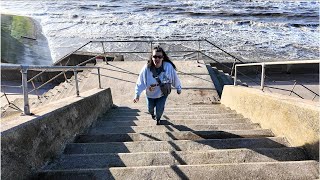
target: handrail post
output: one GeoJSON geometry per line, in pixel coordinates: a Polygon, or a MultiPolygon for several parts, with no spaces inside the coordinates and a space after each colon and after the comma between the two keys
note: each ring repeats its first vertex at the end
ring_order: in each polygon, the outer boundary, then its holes
{"type": "Polygon", "coordinates": [[[79,89],[78,82],[77,71],[75,68],[74,71],[75,80],[76,92],[78,98],[79,96],[79,89]]]}
{"type": "Polygon", "coordinates": [[[106,53],[104,46],[104,44],[102,40],[101,43],[103,51],[105,62],[107,62],[106,53]]]}
{"type": "Polygon", "coordinates": [[[234,86],[238,85],[237,84],[237,66],[235,66],[235,70],[234,79],[234,86]]]}
{"type": "Polygon", "coordinates": [[[261,76],[261,87],[260,87],[262,91],[264,88],[265,74],[265,65],[263,62],[261,65],[262,69],[261,76]]]}
{"type": "Polygon", "coordinates": [[[200,55],[200,40],[198,40],[198,48],[197,59],[197,63],[199,63],[200,55]]]}
{"type": "Polygon", "coordinates": [[[24,99],[24,115],[29,115],[31,114],[30,111],[29,103],[28,98],[28,87],[27,76],[28,66],[21,65],[22,82],[23,95],[24,99]]]}
{"type": "Polygon", "coordinates": [[[233,75],[233,71],[235,67],[236,61],[237,60],[234,60],[232,68],[230,73],[231,77],[233,75]]]}
{"type": "Polygon", "coordinates": [[[98,76],[99,84],[99,89],[102,89],[101,84],[100,70],[100,67],[97,68],[98,72],[98,76]]]}

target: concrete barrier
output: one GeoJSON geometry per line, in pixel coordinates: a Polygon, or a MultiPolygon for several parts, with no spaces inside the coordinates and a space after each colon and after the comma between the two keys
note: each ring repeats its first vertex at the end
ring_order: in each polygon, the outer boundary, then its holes
{"type": "Polygon", "coordinates": [[[95,89],[93,90],[81,93],[81,97],[73,97],[69,98],[49,104],[41,109],[34,111],[35,115],[31,116],[21,116],[15,119],[2,123],[1,138],[1,179],[5,180],[10,179],[28,179],[33,177],[37,170],[61,153],[66,143],[71,142],[76,135],[82,132],[98,119],[96,118],[112,107],[113,103],[110,89],[95,89]]]}
{"type": "Polygon", "coordinates": [[[261,90],[237,86],[225,86],[222,94],[221,103],[230,108],[237,111],[238,113],[242,113],[244,117],[249,118],[256,123],[260,123],[263,128],[270,128],[276,136],[285,136],[292,146],[300,146],[305,149],[311,159],[319,160],[319,116],[320,112],[318,103],[314,102],[273,93],[262,92],[261,90]]]}

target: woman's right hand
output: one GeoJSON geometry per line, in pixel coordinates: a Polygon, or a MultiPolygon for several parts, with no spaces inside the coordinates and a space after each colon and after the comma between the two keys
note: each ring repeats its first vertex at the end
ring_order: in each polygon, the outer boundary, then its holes
{"type": "Polygon", "coordinates": [[[139,98],[136,98],[132,101],[135,103],[139,102],[139,98]]]}

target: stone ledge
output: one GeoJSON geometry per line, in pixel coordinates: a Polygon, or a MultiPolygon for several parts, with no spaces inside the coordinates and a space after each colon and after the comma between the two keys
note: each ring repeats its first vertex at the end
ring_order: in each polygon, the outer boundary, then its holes
{"type": "Polygon", "coordinates": [[[71,142],[77,134],[81,133],[94,122],[96,121],[97,117],[112,107],[113,103],[110,89],[95,89],[81,94],[81,97],[72,97],[48,105],[34,112],[35,115],[31,116],[21,116],[5,123],[2,128],[1,133],[1,179],[27,179],[32,177],[37,170],[61,153],[66,143],[71,142]]]}
{"type": "Polygon", "coordinates": [[[260,123],[262,128],[271,129],[276,136],[285,136],[292,146],[303,147],[311,159],[319,160],[319,118],[320,112],[318,103],[307,100],[300,99],[274,93],[262,92],[261,90],[237,86],[225,86],[222,95],[221,103],[242,114],[245,118],[249,118],[255,123],[260,123]]]}

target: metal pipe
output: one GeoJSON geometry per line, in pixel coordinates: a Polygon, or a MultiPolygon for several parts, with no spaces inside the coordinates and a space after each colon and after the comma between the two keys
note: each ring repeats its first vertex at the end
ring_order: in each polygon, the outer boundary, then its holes
{"type": "Polygon", "coordinates": [[[77,51],[86,46],[90,43],[92,43],[92,41],[90,41],[88,42],[74,51],[64,56],[58,60],[55,64],[58,64],[59,63],[64,59],[68,57],[77,51]]]}
{"type": "Polygon", "coordinates": [[[102,41],[101,43],[104,56],[105,62],[107,62],[106,54],[104,46],[104,43],[102,41]]]}
{"type": "Polygon", "coordinates": [[[200,57],[200,42],[202,41],[198,41],[198,46],[197,59],[197,63],[199,63],[200,57]]]}
{"type": "Polygon", "coordinates": [[[292,93],[297,83],[295,80],[293,87],[290,92],[289,96],[291,96],[292,93]]]}
{"type": "MultiPolygon", "coordinates": [[[[64,73],[63,72],[65,80],[67,82],[68,82],[65,71],[63,71],[64,73]]],[[[62,66],[62,63],[60,63],[60,66],[62,66]]]]}
{"type": "Polygon", "coordinates": [[[78,82],[77,71],[75,68],[74,71],[75,80],[76,92],[78,98],[79,96],[79,89],[78,82]]]}
{"type": "Polygon", "coordinates": [[[5,96],[6,99],[9,105],[11,103],[8,98],[6,94],[5,89],[3,89],[4,93],[3,91],[4,94],[0,97],[5,96]]]}
{"type": "Polygon", "coordinates": [[[29,115],[31,114],[30,111],[28,96],[28,89],[27,85],[28,87],[27,76],[28,66],[21,65],[22,81],[22,86],[24,101],[24,115],[29,115]]]}
{"type": "Polygon", "coordinates": [[[235,70],[234,81],[234,86],[238,85],[237,84],[237,66],[235,66],[235,70]]]}
{"type": "Polygon", "coordinates": [[[77,65],[77,66],[81,66],[82,65],[95,59],[96,59],[96,57],[100,56],[98,55],[96,56],[91,58],[77,65]]]}
{"type": "Polygon", "coordinates": [[[28,82],[31,82],[32,81],[39,76],[45,72],[46,72],[46,69],[42,71],[35,76],[28,80],[28,82]]]}
{"type": "Polygon", "coordinates": [[[205,40],[205,41],[212,45],[223,52],[235,59],[242,63],[244,62],[242,61],[229,53],[224,50],[218,46],[211,42],[206,39],[205,40]]]}
{"type": "Polygon", "coordinates": [[[316,93],[304,85],[300,83],[296,82],[303,87],[311,92],[317,96],[318,96],[320,95],[316,93]]]}
{"type": "MultiPolygon", "coordinates": [[[[51,66],[33,65],[29,65],[28,68],[28,70],[41,71],[39,70],[48,69],[46,70],[54,72],[57,71],[64,71],[62,70],[68,71],[72,71],[73,69],[82,70],[89,69],[93,69],[97,67],[93,66],[51,66]]],[[[1,69],[14,70],[21,70],[21,65],[9,65],[1,64],[1,69]]]]}
{"type": "Polygon", "coordinates": [[[97,68],[98,72],[98,76],[99,84],[99,88],[102,89],[101,82],[100,71],[100,67],[97,68]]]}
{"type": "Polygon", "coordinates": [[[233,75],[233,71],[235,67],[236,60],[235,59],[230,73],[231,77],[233,75]]]}
{"type": "Polygon", "coordinates": [[[312,100],[313,101],[315,99],[317,95],[315,95],[312,100]]]}
{"type": "Polygon", "coordinates": [[[34,81],[31,81],[33,87],[35,91],[38,98],[39,98],[38,92],[34,83],[34,81]]]}
{"type": "MultiPolygon", "coordinates": [[[[109,51],[104,53],[108,54],[146,54],[151,52],[148,51],[109,51]]],[[[165,51],[168,53],[184,53],[199,52],[196,50],[188,50],[184,51],[165,51]]],[[[100,54],[98,53],[92,53],[92,55],[94,55],[98,54],[97,56],[100,54]]],[[[153,48],[153,44],[152,43],[151,49],[153,48]]]]}
{"type": "Polygon", "coordinates": [[[265,89],[264,88],[265,73],[265,65],[263,62],[261,65],[262,69],[261,76],[261,90],[265,89]]]}
{"type": "MultiPolygon", "coordinates": [[[[114,41],[112,40],[106,41],[108,40],[98,41],[95,40],[89,42],[95,43],[100,42],[108,42],[112,43],[121,42],[134,42],[138,43],[145,42],[147,43],[152,41],[155,42],[173,42],[177,41],[184,42],[189,42],[200,41],[198,40],[200,39],[172,39],[168,40],[133,40],[135,41],[129,40],[120,40],[116,41],[118,40],[114,41]]],[[[204,40],[200,40],[201,41],[206,41],[205,38],[204,40]]]]}

